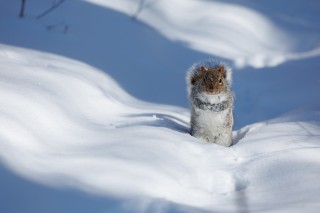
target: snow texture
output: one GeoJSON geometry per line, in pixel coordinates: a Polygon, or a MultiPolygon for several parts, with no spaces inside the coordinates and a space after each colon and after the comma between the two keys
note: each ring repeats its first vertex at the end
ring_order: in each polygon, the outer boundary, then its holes
{"type": "Polygon", "coordinates": [[[254,3],[247,1],[196,1],[192,0],[156,1],[140,12],[134,21],[129,17],[137,11],[139,1],[110,1],[104,0],[68,1],[47,16],[39,20],[33,18],[50,6],[53,1],[27,1],[26,17],[20,20],[17,16],[20,1],[5,0],[0,5],[0,164],[0,212],[135,212],[317,212],[320,208],[320,95],[319,26],[319,2],[310,0],[302,3],[287,0],[270,4],[265,0],[254,3]],[[192,63],[208,57],[208,53],[234,62],[233,87],[236,95],[234,145],[230,147],[204,143],[188,134],[190,114],[186,99],[187,95],[185,81],[186,70],[192,63]],[[244,66],[251,66],[241,70],[236,69],[244,66]],[[296,15],[296,11],[306,12],[296,15]],[[122,11],[123,15],[112,10],[122,11]],[[128,94],[126,90],[138,97],[128,94]],[[161,104],[151,102],[172,103],[161,104]]]}
{"type": "MultiPolygon", "coordinates": [[[[264,15],[256,11],[241,5],[238,1],[215,1],[179,0],[171,1],[165,0],[163,1],[145,1],[142,4],[142,9],[138,17],[139,20],[158,31],[170,40],[182,42],[189,47],[195,50],[204,52],[222,57],[234,61],[237,66],[242,67],[248,65],[258,68],[269,66],[275,66],[287,61],[319,56],[320,55],[319,36],[314,42],[315,47],[302,51],[298,49],[296,41],[292,38],[283,30],[273,23],[264,15]]],[[[103,6],[113,8],[129,15],[135,14],[132,8],[136,8],[143,1],[137,0],[121,0],[116,3],[112,1],[96,0],[84,0],[103,6]]],[[[314,0],[308,4],[317,4],[314,0]]],[[[286,0],[287,5],[293,2],[286,0]]],[[[266,1],[269,5],[270,8],[270,1],[266,1]]],[[[248,3],[249,1],[240,1],[248,3]]]]}

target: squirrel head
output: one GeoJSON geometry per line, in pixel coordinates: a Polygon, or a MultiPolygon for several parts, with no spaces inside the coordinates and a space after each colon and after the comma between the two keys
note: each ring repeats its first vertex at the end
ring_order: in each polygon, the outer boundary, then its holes
{"type": "Polygon", "coordinates": [[[222,64],[221,66],[215,67],[209,67],[201,66],[200,69],[199,75],[200,91],[203,92],[210,94],[217,94],[222,93],[226,91],[228,86],[227,84],[225,67],[222,64]]]}
{"type": "Polygon", "coordinates": [[[193,92],[195,94],[201,93],[205,93],[211,95],[231,92],[232,78],[232,72],[230,68],[224,63],[217,60],[210,59],[203,61],[199,62],[190,67],[187,73],[187,89],[189,97],[191,97],[193,92]]]}

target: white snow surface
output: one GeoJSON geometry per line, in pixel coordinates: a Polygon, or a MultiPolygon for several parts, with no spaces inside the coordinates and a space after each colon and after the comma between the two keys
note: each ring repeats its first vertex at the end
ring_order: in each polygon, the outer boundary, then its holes
{"type": "Polygon", "coordinates": [[[124,0],[69,0],[41,19],[35,18],[57,1],[45,0],[27,1],[26,14],[22,19],[17,17],[20,1],[3,0],[0,5],[0,212],[11,213],[116,212],[188,212],[306,212],[317,213],[320,208],[320,82],[320,64],[319,55],[320,33],[320,9],[318,0],[294,1],[261,0],[256,2],[245,0],[227,0],[223,1],[203,0],[156,0],[152,1],[124,0]],[[233,133],[234,145],[228,148],[214,144],[203,143],[188,134],[190,113],[188,108],[185,80],[186,71],[192,64],[210,56],[228,61],[233,71],[233,86],[235,94],[235,129],[233,133]],[[139,7],[139,2],[146,3],[134,21],[132,17],[139,7]]]}
{"type": "MultiPolygon", "coordinates": [[[[320,111],[295,112],[276,119],[247,126],[234,133],[235,145],[229,148],[213,144],[202,143],[188,134],[189,122],[189,113],[186,109],[170,106],[152,104],[136,100],[123,91],[110,77],[85,64],[59,56],[9,46],[0,45],[0,88],[1,95],[0,106],[0,155],[3,162],[18,174],[40,183],[56,186],[69,186],[89,192],[118,197],[145,197],[160,199],[210,212],[262,212],[266,211],[279,212],[316,212],[320,207],[319,199],[320,189],[319,181],[320,155],[320,115],[320,111]]],[[[132,204],[138,212],[142,211],[138,204],[132,204]]],[[[161,206],[159,212],[165,212],[165,207],[161,206]]]]}
{"type": "MultiPolygon", "coordinates": [[[[142,22],[155,29],[171,40],[182,42],[192,49],[229,59],[233,61],[238,67],[251,66],[258,68],[269,66],[275,66],[290,60],[296,60],[318,56],[320,55],[319,37],[312,38],[315,47],[303,49],[299,46],[301,41],[297,41],[298,35],[293,37],[274,23],[266,16],[251,8],[241,5],[244,1],[216,1],[194,0],[173,0],[175,1],[163,0],[144,1],[136,0],[118,0],[116,3],[111,0],[85,0],[105,7],[109,7],[129,15],[134,16],[142,22]]],[[[267,1],[259,4],[268,8],[274,2],[267,1]]],[[[313,1],[309,3],[300,2],[306,4],[310,7],[316,6],[319,13],[319,7],[313,1]]],[[[288,0],[283,2],[286,7],[290,4],[298,4],[288,0]]]]}

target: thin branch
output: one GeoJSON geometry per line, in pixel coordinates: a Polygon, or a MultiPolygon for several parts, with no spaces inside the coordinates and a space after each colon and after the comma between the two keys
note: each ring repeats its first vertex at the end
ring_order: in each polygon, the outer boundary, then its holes
{"type": "Polygon", "coordinates": [[[59,24],[55,24],[47,25],[46,28],[48,30],[58,30],[60,29],[64,34],[68,34],[67,33],[69,29],[69,25],[62,23],[57,23],[59,24]]]}
{"type": "Polygon", "coordinates": [[[25,6],[26,0],[21,0],[21,6],[19,16],[20,18],[24,17],[25,6]]]}
{"type": "Polygon", "coordinates": [[[36,19],[39,19],[43,17],[52,11],[57,8],[63,3],[64,3],[65,0],[60,0],[60,1],[53,5],[48,9],[41,14],[36,17],[36,19]]]}
{"type": "Polygon", "coordinates": [[[162,0],[152,0],[154,1],[150,1],[145,4],[145,8],[148,8],[152,6],[162,0]]]}
{"type": "Polygon", "coordinates": [[[142,11],[144,9],[146,9],[152,6],[160,1],[161,0],[156,0],[147,2],[146,0],[140,0],[138,7],[136,11],[132,16],[132,19],[135,20],[137,19],[139,15],[142,11]]]}
{"type": "Polygon", "coordinates": [[[144,7],[145,1],[146,0],[140,0],[138,7],[136,11],[132,16],[132,19],[137,19],[137,16],[140,14],[144,7]]]}

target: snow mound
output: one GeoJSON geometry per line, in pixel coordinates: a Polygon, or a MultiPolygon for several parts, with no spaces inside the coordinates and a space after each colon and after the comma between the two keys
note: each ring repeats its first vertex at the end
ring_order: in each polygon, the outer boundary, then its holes
{"type": "MultiPolygon", "coordinates": [[[[279,118],[245,127],[234,133],[235,146],[228,148],[213,144],[202,143],[188,134],[189,122],[189,113],[187,109],[163,105],[157,105],[140,101],[130,96],[108,76],[98,70],[83,63],[55,55],[18,48],[5,45],[0,45],[0,157],[7,167],[19,174],[34,181],[54,186],[68,186],[98,194],[130,199],[145,197],[161,204],[160,212],[167,211],[162,200],[197,208],[204,211],[225,212],[268,212],[316,212],[320,207],[319,199],[320,191],[319,179],[320,151],[320,111],[293,112],[279,118]]],[[[144,212],[138,202],[129,204],[138,212],[144,212]]]]}
{"type": "MultiPolygon", "coordinates": [[[[116,2],[112,1],[94,0],[84,0],[105,7],[112,8],[135,18],[159,32],[166,37],[171,40],[180,42],[195,50],[231,60],[239,67],[250,66],[257,68],[276,66],[287,61],[296,60],[319,56],[320,53],[318,28],[311,33],[318,35],[308,41],[308,43],[312,43],[309,48],[305,48],[307,42],[301,38],[301,32],[294,35],[287,29],[282,29],[271,19],[253,7],[250,7],[250,2],[242,1],[241,2],[192,0],[158,1],[120,0],[116,2]]],[[[293,8],[287,8],[293,1],[287,1],[282,3],[279,7],[286,7],[287,11],[281,11],[281,16],[289,16],[287,20],[293,19],[289,14],[293,8]]],[[[273,11],[277,6],[272,7],[269,5],[280,4],[276,2],[272,3],[268,2],[264,3],[260,3],[261,8],[268,8],[273,11]]],[[[308,3],[308,7],[299,7],[308,12],[312,8],[312,3],[308,3]]],[[[311,30],[300,26],[300,31],[311,30]]],[[[306,26],[313,24],[306,21],[304,21],[306,26]]],[[[269,12],[269,16],[273,13],[269,12]]]]}

